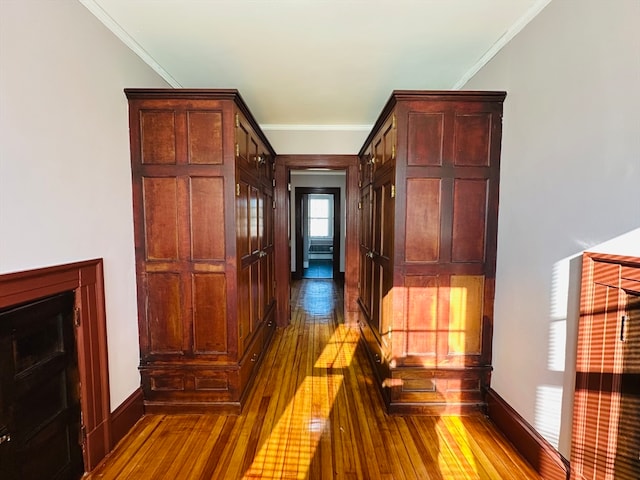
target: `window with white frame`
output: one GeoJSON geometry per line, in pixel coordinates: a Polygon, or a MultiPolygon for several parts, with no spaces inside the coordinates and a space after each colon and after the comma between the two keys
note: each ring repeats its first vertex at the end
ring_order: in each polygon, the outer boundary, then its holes
{"type": "Polygon", "coordinates": [[[310,194],[308,198],[308,229],[310,237],[319,237],[328,238],[333,236],[332,195],[310,194]]]}

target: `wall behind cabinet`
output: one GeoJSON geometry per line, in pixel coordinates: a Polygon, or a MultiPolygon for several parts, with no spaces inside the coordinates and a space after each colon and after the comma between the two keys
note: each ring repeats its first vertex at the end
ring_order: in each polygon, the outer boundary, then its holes
{"type": "Polygon", "coordinates": [[[467,89],[503,89],[509,92],[504,107],[494,330],[492,387],[568,459],[570,453],[571,429],[580,272],[580,256],[583,250],[640,256],[640,96],[640,28],[640,3],[636,0],[582,1],[553,1],[462,88],[467,89]],[[598,245],[617,237],[621,238],[607,245],[598,245]]]}
{"type": "Polygon", "coordinates": [[[0,2],[0,206],[0,274],[100,257],[104,257],[104,267],[109,364],[112,409],[116,408],[140,385],[136,298],[127,99],[122,92],[124,87],[167,87],[166,83],[77,1],[5,1],[0,2]]]}

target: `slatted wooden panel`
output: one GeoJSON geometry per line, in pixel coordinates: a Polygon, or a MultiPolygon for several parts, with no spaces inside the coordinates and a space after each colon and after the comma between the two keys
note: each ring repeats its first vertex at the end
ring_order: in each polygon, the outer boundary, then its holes
{"type": "Polygon", "coordinates": [[[640,317],[640,296],[632,289],[623,289],[623,268],[640,272],[640,260],[607,255],[585,254],[583,258],[583,268],[581,300],[581,315],[579,324],[571,463],[571,479],[576,480],[597,480],[601,479],[634,480],[640,477],[640,369],[640,331],[634,321],[640,317]]]}

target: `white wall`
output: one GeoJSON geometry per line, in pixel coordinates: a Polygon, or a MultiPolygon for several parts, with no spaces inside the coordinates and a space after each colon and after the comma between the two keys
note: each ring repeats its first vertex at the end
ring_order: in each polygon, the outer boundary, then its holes
{"type": "Polygon", "coordinates": [[[339,154],[355,155],[360,149],[374,125],[329,126],[315,125],[315,126],[260,125],[276,152],[281,155],[288,154],[300,155],[305,154],[339,154]]]}
{"type": "Polygon", "coordinates": [[[574,382],[581,254],[584,250],[640,256],[640,47],[640,3],[636,0],[554,0],[463,87],[467,89],[506,90],[502,155],[496,296],[492,387],[567,457],[570,453],[572,400],[574,382]]]}
{"type": "Polygon", "coordinates": [[[166,83],[125,46],[76,0],[0,0],[0,273],[19,271],[100,257],[104,257],[106,306],[112,410],[122,403],[140,384],[137,367],[139,363],[128,127],[128,106],[122,89],[126,87],[166,87],[166,83]]]}
{"type": "Polygon", "coordinates": [[[291,208],[290,216],[291,260],[291,271],[295,271],[296,254],[295,237],[295,187],[317,187],[340,188],[340,271],[345,272],[346,206],[346,171],[315,172],[307,171],[291,171],[291,200],[290,204],[291,208]]]}

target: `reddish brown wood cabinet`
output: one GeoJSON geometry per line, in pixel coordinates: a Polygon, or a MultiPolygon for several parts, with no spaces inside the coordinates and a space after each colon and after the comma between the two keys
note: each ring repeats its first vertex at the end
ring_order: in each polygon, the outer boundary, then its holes
{"type": "Polygon", "coordinates": [[[394,91],[359,154],[361,161],[359,302],[362,315],[361,326],[386,404],[391,412],[460,413],[482,404],[482,390],[488,384],[491,368],[491,345],[496,249],[500,147],[504,92],[458,92],[394,91]]]}
{"type": "Polygon", "coordinates": [[[275,307],[273,245],[273,168],[275,153],[236,90],[217,90],[126,89],[129,103],[140,343],[142,384],[147,411],[218,411],[239,412],[249,384],[275,327],[275,307]]]}
{"type": "Polygon", "coordinates": [[[581,302],[581,312],[578,335],[571,463],[571,480],[598,480],[602,479],[633,480],[640,478],[640,259],[602,254],[584,253],[583,260],[581,302]]]}

